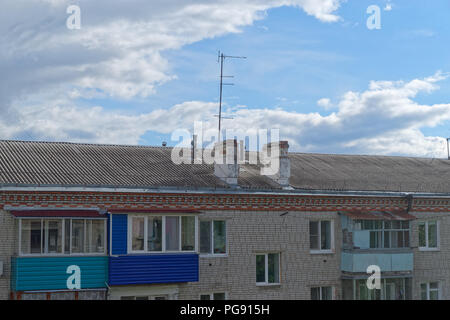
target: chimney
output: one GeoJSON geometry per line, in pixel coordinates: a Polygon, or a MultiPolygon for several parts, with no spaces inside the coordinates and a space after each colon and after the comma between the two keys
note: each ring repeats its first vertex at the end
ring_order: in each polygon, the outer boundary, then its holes
{"type": "Polygon", "coordinates": [[[237,186],[238,184],[239,165],[237,159],[238,155],[237,140],[228,139],[224,141],[219,142],[215,145],[214,164],[214,174],[223,181],[230,185],[237,186]]]}
{"type": "Polygon", "coordinates": [[[284,188],[289,188],[290,186],[289,182],[290,174],[290,160],[288,156],[288,152],[289,146],[288,141],[278,141],[263,145],[262,158],[264,167],[262,168],[261,173],[267,175],[279,184],[284,188]]]}

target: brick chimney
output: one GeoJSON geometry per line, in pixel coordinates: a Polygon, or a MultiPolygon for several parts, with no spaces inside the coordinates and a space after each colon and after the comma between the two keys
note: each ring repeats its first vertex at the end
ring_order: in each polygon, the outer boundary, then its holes
{"type": "Polygon", "coordinates": [[[288,156],[288,152],[289,146],[288,141],[278,141],[276,142],[268,143],[263,146],[261,157],[263,163],[263,167],[261,169],[261,174],[266,175],[270,177],[284,188],[290,187],[289,181],[290,175],[290,160],[288,156]]]}
{"type": "Polygon", "coordinates": [[[238,155],[238,148],[237,140],[233,140],[229,139],[221,142],[219,142],[215,145],[214,166],[214,174],[223,181],[231,185],[237,186],[238,182],[239,166],[237,159],[238,155]]]}

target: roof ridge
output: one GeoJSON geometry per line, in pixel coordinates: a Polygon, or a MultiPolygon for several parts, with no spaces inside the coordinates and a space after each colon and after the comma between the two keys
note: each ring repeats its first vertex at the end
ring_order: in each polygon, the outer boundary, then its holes
{"type": "Polygon", "coordinates": [[[97,143],[78,142],[60,141],[53,141],[31,140],[16,140],[0,139],[0,143],[6,142],[7,143],[26,143],[45,144],[49,144],[72,145],[76,145],[99,146],[108,146],[125,147],[148,148],[162,148],[160,149],[169,148],[173,148],[170,146],[165,146],[167,147],[161,146],[140,145],[124,144],[119,144],[97,143]]]}

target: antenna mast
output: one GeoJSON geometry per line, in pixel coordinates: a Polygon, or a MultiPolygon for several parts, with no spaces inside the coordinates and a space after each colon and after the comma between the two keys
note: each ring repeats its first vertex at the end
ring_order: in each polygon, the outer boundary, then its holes
{"type": "Polygon", "coordinates": [[[222,100],[223,86],[226,85],[235,85],[232,83],[223,83],[223,78],[233,78],[233,76],[224,76],[223,73],[223,65],[225,58],[244,59],[246,59],[246,57],[240,56],[229,56],[225,55],[219,51],[218,54],[218,62],[220,62],[220,84],[219,105],[219,112],[218,119],[219,117],[218,124],[218,141],[219,143],[221,138],[221,134],[222,106],[222,100]]]}

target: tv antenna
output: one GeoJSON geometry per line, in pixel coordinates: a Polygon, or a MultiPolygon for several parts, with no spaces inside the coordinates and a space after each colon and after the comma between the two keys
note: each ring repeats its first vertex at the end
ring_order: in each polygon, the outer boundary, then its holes
{"type": "Polygon", "coordinates": [[[218,54],[218,62],[220,62],[220,90],[219,99],[218,130],[218,142],[220,142],[221,132],[222,109],[222,98],[223,86],[226,85],[235,85],[232,83],[225,83],[223,82],[223,78],[233,78],[233,76],[224,76],[223,73],[223,66],[225,58],[242,59],[246,59],[246,57],[240,56],[231,56],[225,55],[219,51],[218,54]]]}

